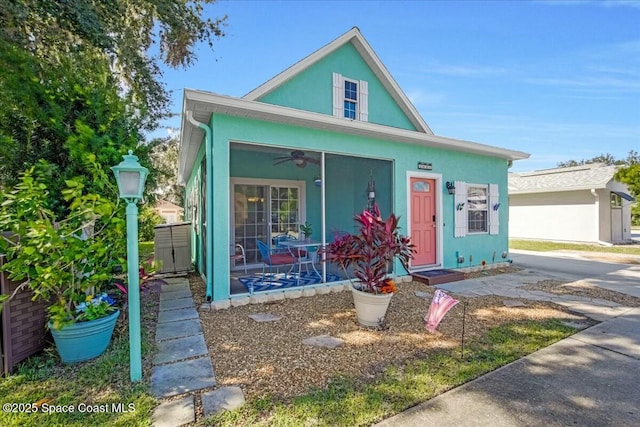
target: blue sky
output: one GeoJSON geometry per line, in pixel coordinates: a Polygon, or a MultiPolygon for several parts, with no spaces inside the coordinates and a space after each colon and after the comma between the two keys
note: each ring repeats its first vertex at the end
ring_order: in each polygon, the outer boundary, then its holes
{"type": "MultiPolygon", "coordinates": [[[[173,91],[173,112],[180,112],[183,88],[188,87],[233,96],[242,96],[356,25],[413,103],[435,134],[529,152],[531,159],[515,162],[511,171],[523,171],[554,167],[559,161],[595,157],[603,152],[623,159],[631,149],[640,151],[640,0],[575,1],[222,1],[206,8],[206,13],[215,16],[228,15],[227,35],[216,42],[214,50],[200,47],[198,63],[186,70],[165,70],[164,79],[168,89],[173,91]]],[[[166,122],[167,126],[179,127],[179,118],[166,122]]]]}

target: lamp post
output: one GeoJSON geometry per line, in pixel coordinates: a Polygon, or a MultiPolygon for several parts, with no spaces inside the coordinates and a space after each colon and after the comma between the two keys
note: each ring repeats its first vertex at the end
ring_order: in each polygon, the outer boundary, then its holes
{"type": "Polygon", "coordinates": [[[138,211],[137,202],[142,199],[144,186],[148,173],[148,169],[140,165],[137,158],[130,149],[127,155],[123,155],[123,161],[118,165],[111,168],[114,173],[119,190],[119,196],[127,202],[126,215],[127,243],[128,289],[129,330],[130,350],[130,381],[139,381],[142,377],[140,315],[140,304],[138,238],[138,211]]]}

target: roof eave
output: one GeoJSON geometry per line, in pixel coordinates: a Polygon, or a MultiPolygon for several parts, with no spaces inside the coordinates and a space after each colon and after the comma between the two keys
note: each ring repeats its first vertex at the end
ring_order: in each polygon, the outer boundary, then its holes
{"type": "Polygon", "coordinates": [[[195,120],[208,123],[212,114],[217,113],[312,128],[399,142],[418,144],[432,147],[501,158],[507,160],[517,160],[529,158],[528,153],[501,148],[473,142],[454,139],[371,123],[339,118],[323,114],[215,94],[210,92],[185,89],[184,93],[183,112],[181,131],[181,147],[179,163],[179,180],[182,185],[190,174],[193,162],[203,138],[203,132],[186,119],[186,112],[191,111],[195,120]]]}

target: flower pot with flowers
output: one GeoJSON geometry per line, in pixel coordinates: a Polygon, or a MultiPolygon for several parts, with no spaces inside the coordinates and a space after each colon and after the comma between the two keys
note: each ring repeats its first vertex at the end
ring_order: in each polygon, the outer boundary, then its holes
{"type": "Polygon", "coordinates": [[[391,298],[396,290],[395,282],[388,276],[389,268],[394,259],[398,259],[406,270],[415,250],[409,237],[400,235],[398,229],[399,217],[392,213],[386,220],[381,218],[378,206],[374,205],[373,212],[366,210],[353,218],[359,225],[359,233],[337,236],[324,250],[327,261],[336,263],[345,273],[352,284],[352,289],[358,322],[365,326],[378,326],[383,323],[391,298]],[[349,268],[355,277],[355,281],[350,278],[349,268]]]}
{"type": "MultiPolygon", "coordinates": [[[[49,198],[44,172],[31,168],[24,173],[19,182],[12,191],[3,195],[4,200],[0,209],[0,230],[11,232],[11,238],[2,238],[0,244],[0,251],[6,254],[7,261],[2,267],[12,279],[22,282],[18,289],[27,287],[33,291],[35,297],[48,302],[48,327],[51,331],[62,361],[66,363],[77,362],[97,357],[105,351],[110,341],[119,313],[115,302],[104,290],[111,279],[111,272],[114,265],[123,263],[124,245],[124,216],[119,210],[117,193],[114,188],[114,202],[101,195],[88,192],[80,179],[68,180],[63,195],[68,204],[64,214],[58,215],[48,208],[49,198]]],[[[107,179],[95,162],[94,179],[107,179]]],[[[2,295],[0,303],[9,299],[12,295],[2,295]]]]}

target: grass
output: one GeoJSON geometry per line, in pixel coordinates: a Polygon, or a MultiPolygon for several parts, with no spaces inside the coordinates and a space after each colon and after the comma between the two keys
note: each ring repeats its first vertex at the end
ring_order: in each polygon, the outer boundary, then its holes
{"type": "Polygon", "coordinates": [[[460,349],[444,351],[406,361],[402,365],[388,367],[382,374],[372,380],[342,377],[334,379],[326,389],[312,391],[305,395],[285,400],[271,397],[249,402],[238,410],[223,413],[205,420],[205,425],[226,426],[331,426],[338,425],[361,426],[372,424],[426,400],[549,345],[572,334],[576,331],[557,320],[548,320],[543,322],[528,321],[512,323],[493,328],[479,340],[471,343],[461,359],[460,349]]]}
{"type": "MultiPolygon", "coordinates": [[[[42,427],[49,426],[149,426],[151,414],[157,403],[155,398],[148,393],[148,369],[140,383],[131,383],[129,377],[129,343],[127,322],[120,316],[111,344],[103,355],[89,362],[70,365],[62,365],[53,347],[46,349],[42,354],[29,358],[19,366],[14,374],[0,380],[0,403],[5,404],[28,404],[17,408],[34,409],[33,402],[41,403],[36,413],[0,411],[0,425],[8,427],[29,425],[42,427]],[[53,412],[70,409],[74,412],[53,412]]],[[[154,328],[142,327],[142,355],[148,359],[155,349],[153,334],[154,328]]],[[[141,303],[142,323],[148,325],[157,321],[157,305],[151,306],[148,298],[143,297],[141,303]]]]}
{"type": "Polygon", "coordinates": [[[143,242],[139,242],[139,258],[145,260],[149,258],[154,252],[154,242],[152,241],[147,241],[143,242]]]}
{"type": "Polygon", "coordinates": [[[640,245],[620,245],[609,247],[589,244],[567,243],[545,241],[523,240],[514,240],[509,240],[509,247],[512,249],[516,249],[536,251],[570,250],[611,253],[634,255],[640,255],[640,245]]]}
{"type": "MultiPolygon", "coordinates": [[[[288,399],[269,397],[247,402],[241,409],[222,413],[201,422],[197,425],[235,426],[294,426],[311,425],[324,426],[345,425],[354,426],[369,425],[406,409],[573,334],[575,330],[562,324],[559,320],[514,322],[490,329],[484,336],[468,343],[462,359],[459,348],[420,355],[388,368],[372,379],[338,377],[325,389],[311,390],[308,394],[288,399]]],[[[125,321],[118,325],[118,332],[106,353],[93,361],[74,365],[61,365],[52,349],[21,364],[16,373],[0,381],[1,403],[22,403],[45,402],[49,408],[61,409],[73,405],[75,412],[38,413],[14,413],[0,412],[0,426],[38,425],[42,427],[51,426],[148,426],[157,401],[148,393],[149,367],[146,361],[143,382],[133,384],[129,382],[128,355],[128,336],[125,321]],[[80,412],[81,404],[85,404],[103,412],[80,412]],[[121,403],[123,408],[135,411],[121,412],[114,410],[121,403]]],[[[153,348],[153,327],[143,328],[143,358],[151,360],[153,348]]],[[[155,321],[152,315],[158,308],[143,304],[144,324],[155,321]]]]}

